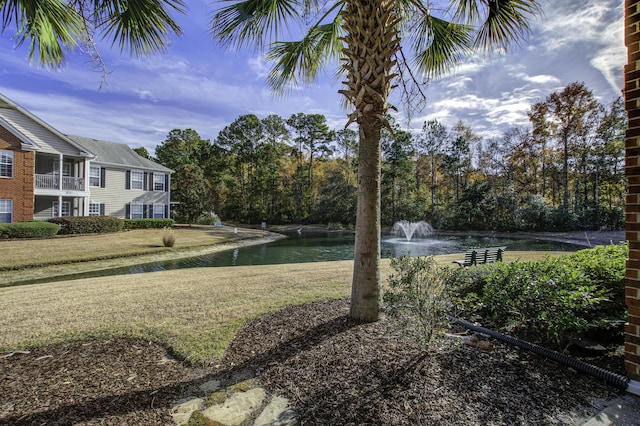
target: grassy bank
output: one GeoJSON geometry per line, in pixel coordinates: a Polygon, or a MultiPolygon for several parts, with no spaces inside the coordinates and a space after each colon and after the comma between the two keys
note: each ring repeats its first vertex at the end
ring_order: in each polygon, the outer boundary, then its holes
{"type": "Polygon", "coordinates": [[[188,252],[224,243],[263,237],[270,234],[261,230],[238,228],[237,235],[231,227],[216,228],[209,226],[177,226],[172,229],[176,240],[173,248],[163,247],[162,238],[166,231],[159,229],[144,229],[105,234],[95,234],[75,236],[59,236],[48,239],[0,241],[0,271],[11,270],[119,258],[188,252]]]}
{"type": "Polygon", "coordinates": [[[248,320],[264,313],[278,310],[288,305],[328,299],[348,297],[352,262],[341,262],[276,265],[251,267],[202,268],[90,279],[46,284],[0,288],[0,350],[14,350],[30,346],[94,337],[107,338],[126,336],[141,337],[165,344],[183,358],[196,362],[211,360],[220,355],[237,330],[248,320]]]}

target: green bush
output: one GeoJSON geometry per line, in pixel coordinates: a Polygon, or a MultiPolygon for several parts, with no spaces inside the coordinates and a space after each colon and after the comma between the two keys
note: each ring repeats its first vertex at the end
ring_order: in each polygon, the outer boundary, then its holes
{"type": "Polygon", "coordinates": [[[505,328],[509,333],[545,344],[555,344],[562,351],[576,338],[594,330],[606,329],[625,317],[624,288],[625,260],[628,253],[626,244],[583,250],[561,258],[548,258],[542,261],[522,263],[499,263],[488,266],[478,280],[470,283],[465,281],[464,272],[454,272],[449,279],[461,293],[456,302],[457,307],[468,316],[476,315],[488,319],[496,326],[505,328]]]}
{"type": "Polygon", "coordinates": [[[123,228],[123,220],[121,219],[109,216],[70,216],[66,217],[58,217],[49,219],[48,222],[50,222],[59,225],[60,229],[59,233],[67,235],[72,234],[106,233],[121,231],[123,228]]]}
{"type": "Polygon", "coordinates": [[[156,229],[171,228],[176,222],[172,219],[165,218],[163,219],[124,219],[124,229],[156,229]]]}
{"type": "Polygon", "coordinates": [[[197,224],[202,225],[212,225],[216,222],[220,222],[220,217],[216,214],[211,212],[203,215],[199,217],[196,221],[197,224]]]}
{"type": "Polygon", "coordinates": [[[400,320],[405,329],[418,343],[426,346],[444,329],[447,322],[446,312],[449,307],[449,298],[446,289],[446,278],[449,268],[438,265],[432,257],[402,257],[391,260],[391,265],[394,270],[388,281],[389,287],[383,294],[384,308],[389,315],[400,320]]]}
{"type": "Polygon", "coordinates": [[[57,234],[60,229],[58,225],[44,221],[29,221],[27,222],[20,222],[5,224],[6,223],[0,224],[0,238],[4,239],[9,238],[43,238],[52,236],[57,234]]]}

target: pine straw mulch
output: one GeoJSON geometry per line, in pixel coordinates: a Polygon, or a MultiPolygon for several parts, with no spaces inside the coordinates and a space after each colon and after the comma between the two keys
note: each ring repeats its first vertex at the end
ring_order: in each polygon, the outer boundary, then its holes
{"type": "MultiPolygon", "coordinates": [[[[392,321],[384,320],[371,324],[361,324],[347,318],[348,304],[344,301],[330,301],[287,308],[279,312],[258,318],[245,326],[234,339],[220,365],[196,369],[167,358],[166,350],[153,343],[132,339],[80,342],[33,349],[27,354],[18,353],[0,358],[0,424],[21,425],[62,425],[73,424],[144,425],[171,424],[170,409],[173,401],[198,393],[198,385],[207,380],[219,379],[227,383],[239,377],[254,376],[269,392],[289,398],[301,424],[320,425],[370,424],[377,425],[517,425],[578,424],[595,411],[591,405],[596,398],[611,399],[618,395],[617,391],[594,378],[497,341],[493,352],[447,342],[437,349],[422,350],[404,338],[392,321]]],[[[618,355],[610,366],[622,373],[622,357],[618,355]]]]}

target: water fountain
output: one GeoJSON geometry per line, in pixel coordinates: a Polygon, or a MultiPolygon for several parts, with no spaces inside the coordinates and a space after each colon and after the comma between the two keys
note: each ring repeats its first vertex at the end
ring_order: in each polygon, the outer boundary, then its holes
{"type": "Polygon", "coordinates": [[[393,227],[393,231],[396,235],[400,236],[404,236],[407,241],[411,241],[414,236],[421,238],[426,237],[430,235],[434,232],[434,228],[428,223],[424,221],[413,222],[405,220],[402,220],[395,223],[393,227]]]}

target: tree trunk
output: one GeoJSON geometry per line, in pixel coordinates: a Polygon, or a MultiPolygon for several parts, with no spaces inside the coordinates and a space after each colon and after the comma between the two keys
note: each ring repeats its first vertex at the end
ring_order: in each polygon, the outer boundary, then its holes
{"type": "Polygon", "coordinates": [[[400,48],[398,29],[399,19],[395,11],[395,2],[391,0],[346,0],[342,15],[347,33],[344,39],[348,46],[343,52],[343,65],[347,72],[346,88],[340,91],[355,109],[349,116],[349,123],[358,122],[360,134],[359,141],[356,236],[350,317],[365,321],[376,321],[379,315],[380,249],[380,230],[381,130],[384,125],[388,126],[385,116],[388,108],[387,101],[390,90],[390,82],[395,76],[390,72],[394,65],[394,56],[400,48]]]}
{"type": "Polygon", "coordinates": [[[351,317],[366,321],[376,321],[379,315],[380,247],[381,234],[380,217],[380,179],[381,172],[380,139],[381,125],[374,120],[373,124],[360,122],[361,134],[359,149],[357,204],[355,251],[350,313],[351,317]]]}

